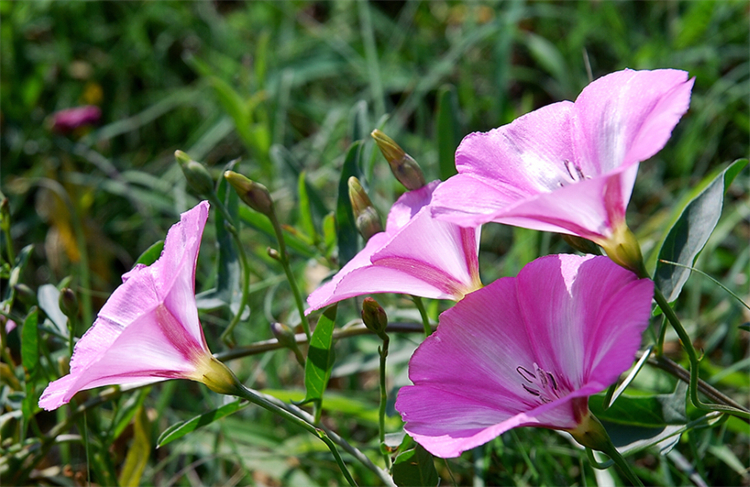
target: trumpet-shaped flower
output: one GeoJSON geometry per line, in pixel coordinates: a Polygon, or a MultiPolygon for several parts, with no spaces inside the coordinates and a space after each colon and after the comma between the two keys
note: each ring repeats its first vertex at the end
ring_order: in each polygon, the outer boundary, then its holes
{"type": "Polygon", "coordinates": [[[372,236],[363,250],[350,261],[329,281],[309,295],[307,313],[347,298],[372,293],[405,293],[430,298],[459,300],[466,294],[481,287],[478,268],[479,227],[464,228],[455,224],[434,219],[430,211],[430,203],[439,181],[435,181],[419,189],[408,192],[401,196],[392,207],[387,219],[386,230],[372,236]]]}
{"type": "Polygon", "coordinates": [[[78,391],[105,385],[126,384],[145,384],[173,378],[184,378],[203,382],[213,390],[226,393],[234,379],[230,371],[213,358],[207,346],[199,320],[195,298],[195,271],[202,233],[207,219],[209,204],[205,201],[181,215],[181,220],[169,230],[161,257],[150,266],[138,265],[123,276],[123,284],[115,290],[100,311],[93,325],[76,344],[70,365],[70,374],[49,384],[39,402],[40,407],[51,411],[68,402],[78,391]]]}
{"type": "Polygon", "coordinates": [[[552,104],[523,116],[511,123],[485,133],[473,133],[464,138],[456,152],[457,175],[450,178],[437,189],[433,201],[433,212],[437,217],[462,225],[477,225],[491,221],[545,231],[551,231],[583,237],[601,245],[618,237],[625,227],[625,214],[640,161],[646,160],[663,148],[680,118],[688,109],[694,79],[688,80],[687,72],[666,69],[651,71],[623,70],[600,78],[586,87],[574,103],[567,101],[552,104]]]}
{"type": "Polygon", "coordinates": [[[516,278],[503,278],[469,295],[441,315],[438,330],[421,344],[410,361],[409,374],[413,384],[400,389],[396,405],[406,423],[405,430],[431,453],[441,457],[456,457],[466,450],[482,444],[514,427],[533,426],[571,431],[575,435],[581,426],[589,423],[588,396],[606,388],[631,366],[649,318],[653,284],[618,266],[604,256],[553,255],[537,259],[522,269],[516,278]]]}

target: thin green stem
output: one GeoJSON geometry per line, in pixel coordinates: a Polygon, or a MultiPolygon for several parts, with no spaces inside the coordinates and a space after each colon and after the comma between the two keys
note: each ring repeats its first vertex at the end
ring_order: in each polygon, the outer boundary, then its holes
{"type": "Polygon", "coordinates": [[[3,231],[6,241],[6,253],[7,251],[9,265],[12,267],[15,262],[15,253],[14,253],[12,237],[10,231],[10,225],[3,222],[3,231]]]}
{"type": "Polygon", "coordinates": [[[271,412],[276,414],[301,427],[321,439],[327,445],[334,457],[342,472],[350,486],[355,486],[357,485],[351,475],[337,450],[335,445],[324,430],[316,427],[311,422],[299,416],[271,401],[265,396],[243,386],[238,382],[238,387],[235,393],[238,396],[264,408],[271,412]]]}
{"type": "Polygon", "coordinates": [[[279,261],[283,268],[292,291],[299,313],[303,329],[308,338],[311,336],[310,327],[305,311],[304,303],[293,273],[290,264],[282,229],[275,214],[271,212],[270,218],[279,246],[279,261]]]}
{"type": "Polygon", "coordinates": [[[423,324],[425,337],[429,337],[433,331],[431,326],[430,321],[422,301],[421,297],[417,296],[411,296],[412,299],[420,314],[423,324]]]}
{"type": "Polygon", "coordinates": [[[390,472],[391,466],[391,459],[389,450],[385,443],[385,417],[387,401],[386,376],[386,359],[388,354],[389,342],[390,340],[387,334],[383,333],[381,337],[383,341],[383,346],[379,349],[380,357],[380,392],[379,415],[379,428],[380,450],[384,457],[386,467],[390,472]]]}
{"type": "Polygon", "coordinates": [[[729,413],[739,417],[750,418],[750,413],[746,410],[726,405],[708,404],[701,402],[698,396],[699,366],[699,359],[689,336],[676,315],[659,288],[655,286],[654,291],[654,298],[664,314],[678,335],[688,356],[690,364],[689,396],[692,403],[696,408],[708,411],[720,411],[729,413]]]}
{"type": "Polygon", "coordinates": [[[232,217],[224,204],[218,198],[214,193],[209,198],[211,202],[218,208],[226,223],[226,227],[232,236],[238,251],[242,272],[242,285],[239,309],[220,336],[220,339],[225,343],[229,344],[232,340],[232,332],[239,322],[248,303],[249,297],[250,267],[239,233],[236,228],[232,217]]]}
{"type": "Polygon", "coordinates": [[[603,451],[614,463],[632,484],[635,486],[643,487],[643,484],[636,474],[632,470],[629,464],[610,442],[610,447],[603,450],[603,451]]]}

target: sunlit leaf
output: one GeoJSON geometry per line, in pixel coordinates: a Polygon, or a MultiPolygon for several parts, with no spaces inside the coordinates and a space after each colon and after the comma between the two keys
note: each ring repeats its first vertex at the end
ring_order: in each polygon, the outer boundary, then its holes
{"type": "Polygon", "coordinates": [[[335,358],[333,347],[333,333],[337,310],[337,304],[326,309],[320,317],[311,338],[305,368],[305,380],[306,394],[304,402],[313,402],[320,408],[324,392],[328,383],[335,358]]]}
{"type": "Polygon", "coordinates": [[[164,246],[164,240],[159,240],[153,244],[140,255],[136,261],[136,264],[140,264],[148,266],[154,263],[160,256],[164,246]]]}
{"type": "Polygon", "coordinates": [[[237,400],[183,422],[174,424],[166,429],[159,437],[157,441],[157,448],[164,446],[188,434],[197,429],[208,425],[220,419],[236,412],[246,407],[249,403],[237,400]]]}
{"type": "Polygon", "coordinates": [[[59,298],[60,292],[53,284],[45,284],[40,286],[37,292],[37,299],[40,307],[44,312],[49,320],[54,324],[59,334],[65,337],[68,337],[68,329],[67,325],[68,319],[61,310],[59,306],[59,298]]]}
{"type": "Polygon", "coordinates": [[[707,186],[691,199],[674,225],[669,231],[660,251],[654,278],[655,282],[669,302],[674,301],[679,295],[690,274],[690,270],[685,268],[664,263],[662,260],[674,262],[688,266],[692,266],[698,255],[705,245],[719,220],[722,210],[724,193],[736,176],[748,163],[747,158],[736,161],[711,179],[707,186]]]}

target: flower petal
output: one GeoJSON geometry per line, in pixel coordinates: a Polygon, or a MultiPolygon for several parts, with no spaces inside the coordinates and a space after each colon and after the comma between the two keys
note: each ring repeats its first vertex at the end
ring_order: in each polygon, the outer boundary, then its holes
{"type": "Polygon", "coordinates": [[[209,353],[198,318],[194,290],[194,273],[202,232],[207,218],[208,203],[204,201],[181,216],[181,222],[172,226],[168,233],[162,256],[151,266],[138,265],[123,276],[123,284],[115,290],[100,311],[93,325],[76,344],[70,364],[70,374],[50,384],[40,400],[40,407],[53,409],[68,401],[77,391],[108,384],[140,383],[165,378],[182,376],[194,367],[194,359],[197,354],[209,353]]]}
{"type": "Polygon", "coordinates": [[[520,308],[534,348],[537,362],[542,369],[556,371],[569,382],[568,387],[572,390],[578,389],[594,381],[606,387],[631,365],[635,353],[640,344],[642,333],[648,324],[653,286],[651,280],[639,280],[635,274],[622,268],[604,256],[551,255],[537,259],[528,265],[519,273],[517,282],[520,308]],[[594,377],[590,373],[594,364],[603,366],[594,377]],[[599,360],[607,355],[606,365],[599,360]],[[620,357],[610,361],[609,355],[620,357]]]}
{"type": "Polygon", "coordinates": [[[621,166],[627,166],[647,159],[663,148],[677,123],[688,108],[694,79],[688,80],[686,71],[668,69],[648,71],[635,71],[626,69],[597,79],[585,88],[575,102],[575,121],[574,142],[577,159],[587,165],[582,169],[593,175],[605,174],[621,166]]]}

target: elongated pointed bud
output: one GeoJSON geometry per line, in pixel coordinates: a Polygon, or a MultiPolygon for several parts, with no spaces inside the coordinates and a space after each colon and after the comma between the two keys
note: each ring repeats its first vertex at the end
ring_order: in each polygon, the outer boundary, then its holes
{"type": "Polygon", "coordinates": [[[241,200],[251,208],[269,217],[273,216],[274,210],[273,201],[267,188],[262,184],[255,182],[240,174],[233,171],[225,171],[224,176],[237,193],[241,200]]]}
{"type": "Polygon", "coordinates": [[[59,296],[59,305],[61,310],[69,319],[74,320],[78,313],[78,302],[75,294],[73,290],[66,287],[61,290],[59,296]]]}
{"type": "Polygon", "coordinates": [[[403,150],[395,141],[379,130],[375,129],[371,134],[382,153],[388,162],[392,172],[398,181],[402,183],[408,190],[414,190],[422,188],[426,184],[424,176],[421,169],[416,161],[403,150]]]}
{"type": "Polygon", "coordinates": [[[348,181],[349,197],[351,202],[357,228],[366,241],[375,234],[383,231],[382,223],[379,215],[357,178],[352,176],[348,181]]]}
{"type": "Polygon", "coordinates": [[[20,301],[28,306],[32,306],[37,305],[37,299],[36,295],[30,287],[23,283],[19,283],[14,286],[14,288],[16,295],[20,301]]]}
{"type": "Polygon", "coordinates": [[[376,300],[370,297],[364,298],[361,314],[362,320],[367,328],[382,338],[383,338],[388,323],[388,319],[386,313],[376,300]]]}
{"type": "Polygon", "coordinates": [[[298,362],[303,368],[305,365],[305,360],[297,344],[295,335],[292,329],[281,323],[276,322],[271,324],[271,330],[278,342],[283,346],[293,351],[298,362]]]}
{"type": "Polygon", "coordinates": [[[200,163],[191,159],[185,152],[178,150],[175,153],[175,157],[181,168],[185,176],[189,186],[200,196],[207,197],[214,192],[214,181],[206,168],[200,163]]]}

